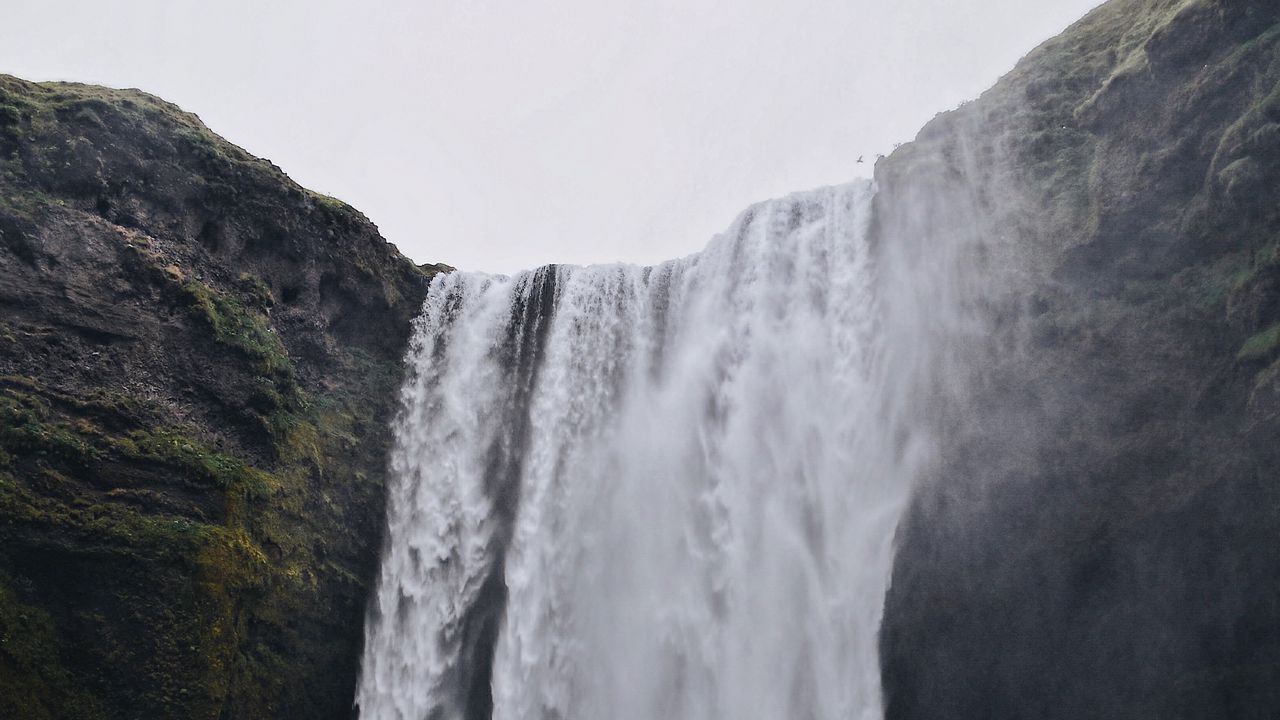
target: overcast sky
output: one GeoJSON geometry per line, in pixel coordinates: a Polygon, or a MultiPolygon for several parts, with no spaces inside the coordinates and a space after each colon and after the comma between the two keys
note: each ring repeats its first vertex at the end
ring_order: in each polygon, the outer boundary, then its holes
{"type": "Polygon", "coordinates": [[[0,32],[0,71],[35,80],[64,79],[146,89],[198,114],[214,130],[252,153],[271,159],[304,186],[341,198],[365,212],[402,251],[419,262],[442,261],[466,269],[507,272],[551,262],[653,262],[697,251],[751,202],[869,174],[874,156],[910,139],[931,116],[978,95],[1032,48],[1082,16],[1098,0],[658,0],[252,1],[166,0],[5,0],[0,32]]]}

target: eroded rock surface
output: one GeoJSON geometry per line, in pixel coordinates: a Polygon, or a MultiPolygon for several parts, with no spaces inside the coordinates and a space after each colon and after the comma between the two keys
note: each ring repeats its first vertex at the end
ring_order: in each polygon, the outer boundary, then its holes
{"type": "Polygon", "coordinates": [[[215,136],[194,116],[145,93],[57,83],[36,84],[0,75],[0,639],[0,716],[29,718],[220,717],[345,717],[350,713],[366,599],[380,544],[388,418],[396,403],[403,347],[434,267],[416,267],[397,252],[359,211],[295,185],[277,168],[215,136]]]}
{"type": "Polygon", "coordinates": [[[955,338],[964,391],[939,401],[941,457],[899,531],[899,550],[881,638],[888,718],[1262,718],[1280,715],[1280,216],[1280,10],[1266,2],[1113,0],[1031,54],[982,98],[939,117],[879,167],[882,241],[915,243],[922,257],[959,245],[980,284],[970,290],[974,337],[955,338]]]}

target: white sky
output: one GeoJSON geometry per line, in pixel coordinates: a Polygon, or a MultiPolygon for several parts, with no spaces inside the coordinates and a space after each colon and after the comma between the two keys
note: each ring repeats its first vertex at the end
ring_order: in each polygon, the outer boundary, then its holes
{"type": "Polygon", "coordinates": [[[1026,52],[1079,18],[1099,0],[751,0],[734,3],[697,0],[460,0],[341,2],[167,0],[2,0],[0,71],[35,80],[64,79],[146,89],[198,114],[212,129],[251,152],[269,158],[306,187],[338,197],[364,211],[401,250],[419,262],[443,261],[461,268],[507,272],[551,262],[657,261],[697,251],[751,202],[869,174],[874,156],[912,138],[926,120],[987,88],[1026,52]]]}

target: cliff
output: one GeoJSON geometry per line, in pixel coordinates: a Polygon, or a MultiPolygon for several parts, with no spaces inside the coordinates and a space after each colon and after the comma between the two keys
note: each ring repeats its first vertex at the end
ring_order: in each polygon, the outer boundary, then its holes
{"type": "Polygon", "coordinates": [[[416,267],[396,251],[359,212],[334,199],[303,190],[267,161],[253,157],[209,131],[196,117],[145,93],[61,83],[36,84],[0,75],[0,716],[18,718],[231,717],[345,717],[350,713],[366,600],[381,536],[388,418],[394,409],[406,337],[435,267],[416,267]]]}
{"type": "Polygon", "coordinates": [[[945,250],[969,263],[974,285],[960,292],[973,332],[951,338],[958,391],[935,400],[941,446],[935,472],[920,488],[897,536],[898,553],[880,639],[888,718],[895,720],[948,717],[1264,718],[1280,715],[1280,305],[1280,10],[1274,4],[1207,0],[1113,0],[1031,54],[982,98],[935,119],[919,135],[877,166],[880,241],[907,243],[922,258],[945,250]]]}

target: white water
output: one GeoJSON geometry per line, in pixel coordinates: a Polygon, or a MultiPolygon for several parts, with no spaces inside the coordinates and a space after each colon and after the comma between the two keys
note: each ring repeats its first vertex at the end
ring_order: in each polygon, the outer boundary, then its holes
{"type": "Polygon", "coordinates": [[[700,254],[651,268],[623,266],[562,267],[506,278],[456,272],[436,279],[415,330],[392,464],[388,544],[369,625],[357,702],[364,719],[465,718],[474,633],[466,620],[496,562],[507,588],[492,665],[492,717],[504,720],[872,719],[882,717],[876,639],[892,557],[892,537],[912,478],[929,453],[911,421],[902,345],[914,336],[892,326],[867,240],[872,186],[861,183],[802,194],[756,206],[700,254]]]}

